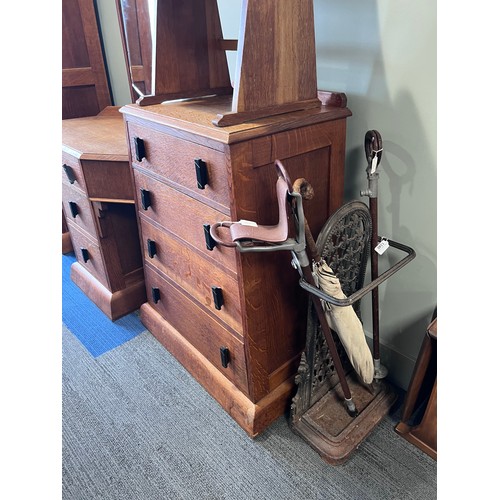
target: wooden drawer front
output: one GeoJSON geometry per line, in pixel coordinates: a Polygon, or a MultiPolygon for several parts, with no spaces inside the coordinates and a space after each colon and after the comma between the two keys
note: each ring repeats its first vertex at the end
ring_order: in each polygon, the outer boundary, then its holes
{"type": "Polygon", "coordinates": [[[200,252],[215,263],[231,271],[236,272],[236,254],[235,249],[218,245],[209,250],[205,236],[204,224],[212,224],[217,221],[228,220],[227,216],[207,206],[144,174],[134,168],[135,185],[137,192],[137,209],[140,216],[155,222],[200,252]],[[148,206],[143,204],[143,198],[149,198],[151,204],[148,206]],[[141,190],[145,190],[147,196],[142,195],[141,190]]]}
{"type": "Polygon", "coordinates": [[[86,192],[86,187],[85,183],[82,169],[79,160],[63,152],[62,159],[62,179],[63,183],[73,186],[75,188],[79,189],[83,192],[86,192]]]}
{"type": "Polygon", "coordinates": [[[105,286],[109,289],[109,285],[103,260],[99,246],[90,238],[82,232],[78,226],[69,221],[68,224],[73,245],[75,255],[79,263],[84,267],[105,286]]]}
{"type": "Polygon", "coordinates": [[[230,198],[229,194],[228,175],[225,165],[225,156],[221,152],[153,130],[129,123],[128,129],[132,160],[139,167],[162,177],[179,190],[229,215],[230,198]],[[142,140],[144,145],[144,157],[140,160],[136,153],[136,139],[142,140]],[[206,167],[206,185],[202,179],[203,188],[198,186],[197,169],[202,178],[206,167]],[[194,163],[196,159],[201,159],[205,166],[201,162],[199,170],[194,163]]]}
{"type": "Polygon", "coordinates": [[[134,200],[132,180],[129,163],[120,161],[98,161],[82,160],[82,168],[85,174],[88,198],[94,198],[112,200],[117,200],[121,202],[133,202],[134,200]]]}
{"type": "Polygon", "coordinates": [[[223,374],[244,392],[248,393],[243,343],[233,335],[211,316],[166,280],[161,277],[155,270],[146,263],[144,267],[147,297],[150,304],[160,314],[189,342],[223,374]],[[229,350],[229,361],[226,367],[222,366],[221,348],[229,350]]]}
{"type": "Polygon", "coordinates": [[[94,222],[91,205],[86,196],[86,195],[64,183],[62,185],[62,193],[63,207],[66,218],[86,231],[97,239],[97,235],[94,222]]]}
{"type": "Polygon", "coordinates": [[[183,288],[187,293],[198,301],[237,332],[242,333],[241,318],[241,311],[238,286],[236,279],[232,277],[218,266],[203,258],[175,239],[169,236],[145,220],[142,220],[142,239],[144,258],[150,265],[154,266],[183,288]]]}

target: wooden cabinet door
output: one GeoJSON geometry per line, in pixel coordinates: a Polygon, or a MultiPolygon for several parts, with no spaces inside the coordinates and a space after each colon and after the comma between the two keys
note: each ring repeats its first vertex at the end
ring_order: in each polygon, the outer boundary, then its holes
{"type": "Polygon", "coordinates": [[[93,0],[62,0],[62,119],[73,118],[96,115],[106,107],[112,105],[112,101],[108,81],[102,47],[93,0]]]}

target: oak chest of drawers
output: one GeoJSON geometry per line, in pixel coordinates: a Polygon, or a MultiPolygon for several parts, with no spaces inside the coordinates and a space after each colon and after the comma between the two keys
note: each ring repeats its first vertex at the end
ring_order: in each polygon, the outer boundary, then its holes
{"type": "Polygon", "coordinates": [[[144,265],[147,301],[140,309],[142,322],[251,437],[257,435],[286,410],[295,389],[294,378],[305,339],[307,297],[298,284],[298,273],[292,268],[290,252],[258,254],[239,254],[232,248],[217,246],[208,233],[210,225],[221,220],[252,220],[262,224],[276,224],[278,217],[274,160],[281,159],[292,179],[304,177],[314,186],[315,196],[304,208],[314,236],[318,234],[327,217],[343,202],[346,118],[351,114],[347,108],[323,106],[227,127],[213,126],[212,119],[222,109],[231,109],[229,97],[212,97],[141,107],[134,104],[120,108],[125,118],[144,265]]]}
{"type": "Polygon", "coordinates": [[[108,107],[97,116],[62,120],[62,195],[63,211],[77,261],[71,266],[71,278],[94,303],[113,321],[137,309],[146,301],[142,257],[140,248],[132,180],[130,171],[124,121],[117,107],[108,107]]]}

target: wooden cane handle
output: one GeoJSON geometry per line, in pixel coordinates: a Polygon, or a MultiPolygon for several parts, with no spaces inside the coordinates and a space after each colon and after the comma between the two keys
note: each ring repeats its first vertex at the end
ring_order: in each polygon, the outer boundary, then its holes
{"type": "MultiPolygon", "coordinates": [[[[300,194],[303,199],[307,200],[311,200],[314,196],[314,190],[311,185],[306,179],[302,178],[297,178],[293,184],[293,191],[300,194]]],[[[311,257],[315,262],[319,262],[321,258],[317,249],[316,243],[312,235],[307,219],[304,216],[304,225],[306,241],[307,246],[310,251],[311,257]]]]}

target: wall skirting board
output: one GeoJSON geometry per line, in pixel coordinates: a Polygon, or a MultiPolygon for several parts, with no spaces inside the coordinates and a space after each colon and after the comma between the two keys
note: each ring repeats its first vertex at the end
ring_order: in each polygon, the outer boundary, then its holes
{"type": "MultiPolygon", "coordinates": [[[[389,369],[388,378],[395,385],[406,391],[409,385],[413,372],[416,359],[413,359],[395,349],[394,346],[384,344],[380,340],[380,353],[381,363],[389,369]]],[[[365,332],[368,344],[372,349],[372,339],[370,335],[371,332],[365,332]]]]}

